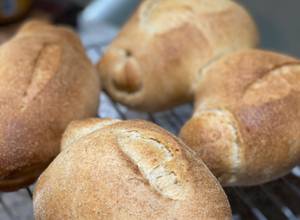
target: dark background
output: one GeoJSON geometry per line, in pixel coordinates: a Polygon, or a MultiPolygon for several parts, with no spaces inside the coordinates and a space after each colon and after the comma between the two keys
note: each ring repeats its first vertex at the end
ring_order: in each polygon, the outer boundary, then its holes
{"type": "Polygon", "coordinates": [[[300,57],[300,0],[239,0],[240,3],[245,6],[252,15],[257,23],[261,36],[261,47],[277,51],[282,52],[300,57]]]}

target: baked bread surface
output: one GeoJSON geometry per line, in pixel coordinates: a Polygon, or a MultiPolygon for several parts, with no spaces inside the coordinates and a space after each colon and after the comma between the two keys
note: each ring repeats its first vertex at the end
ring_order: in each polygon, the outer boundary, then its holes
{"type": "Polygon", "coordinates": [[[191,147],[208,166],[224,186],[231,186],[235,185],[244,186],[261,184],[273,180],[286,174],[295,166],[300,164],[300,61],[294,58],[273,52],[258,50],[245,50],[224,57],[217,63],[209,67],[203,72],[196,98],[195,110],[193,116],[182,129],[180,135],[187,145],[191,147]]]}
{"type": "Polygon", "coordinates": [[[56,27],[39,21],[32,21],[25,24],[13,38],[0,46],[0,190],[15,190],[32,183],[58,153],[62,134],[69,122],[73,120],[94,116],[97,112],[99,89],[99,78],[94,68],[86,56],[80,41],[73,31],[63,27],[56,27]]]}
{"type": "Polygon", "coordinates": [[[121,31],[118,36],[107,49],[98,65],[98,69],[105,89],[113,99],[135,109],[145,111],[161,111],[192,100],[197,84],[203,68],[228,53],[243,48],[255,47],[258,42],[258,34],[254,22],[245,9],[233,1],[223,0],[147,0],[142,2],[136,12],[121,31]]]}
{"type": "Polygon", "coordinates": [[[201,160],[195,158],[192,153],[180,140],[156,125],[143,121],[124,121],[105,119],[88,119],[90,120],[72,122],[66,131],[62,143],[62,151],[41,176],[37,183],[34,195],[34,211],[36,219],[162,219],[231,219],[230,207],[225,194],[219,184],[201,160]]]}

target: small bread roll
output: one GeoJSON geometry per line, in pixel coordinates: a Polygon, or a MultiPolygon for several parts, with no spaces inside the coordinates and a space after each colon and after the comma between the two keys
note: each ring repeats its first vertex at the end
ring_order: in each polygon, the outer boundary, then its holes
{"type": "Polygon", "coordinates": [[[217,181],[200,159],[196,159],[183,143],[165,130],[151,123],[143,121],[129,121],[90,119],[71,123],[64,135],[62,146],[63,150],[40,177],[36,185],[33,202],[35,219],[39,220],[62,219],[66,220],[97,219],[120,219],[124,220],[143,219],[179,220],[194,219],[201,220],[214,219],[227,220],[231,219],[231,211],[225,194],[217,181]]]}
{"type": "Polygon", "coordinates": [[[119,35],[108,48],[98,65],[99,70],[104,87],[111,97],[117,101],[137,110],[148,111],[160,111],[192,100],[199,79],[203,68],[226,54],[239,49],[257,46],[258,36],[255,24],[245,9],[238,5],[235,1],[224,0],[147,0],[142,2],[136,12],[122,30],[119,35]]]}
{"type": "Polygon", "coordinates": [[[0,191],[7,191],[15,190],[32,183],[59,152],[61,137],[68,123],[74,120],[94,116],[97,112],[99,89],[99,77],[86,55],[79,39],[71,30],[36,21],[32,21],[25,24],[20,30],[17,35],[0,47],[0,149],[0,191]]]}
{"type": "Polygon", "coordinates": [[[246,50],[225,57],[208,68],[203,73],[197,94],[194,115],[182,128],[180,136],[204,161],[224,186],[244,186],[260,184],[273,180],[286,174],[295,166],[300,163],[300,61],[291,57],[271,52],[256,50],[246,50]]]}

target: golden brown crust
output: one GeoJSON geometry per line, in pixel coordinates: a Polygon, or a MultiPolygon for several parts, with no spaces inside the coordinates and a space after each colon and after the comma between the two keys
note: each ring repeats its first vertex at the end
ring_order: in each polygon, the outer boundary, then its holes
{"type": "Polygon", "coordinates": [[[89,134],[105,127],[111,125],[120,121],[121,120],[115,119],[108,119],[91,118],[83,120],[73,121],[68,125],[68,126],[66,130],[63,135],[63,137],[61,143],[61,150],[65,150],[68,146],[77,141],[81,138],[84,137],[89,134]]]}
{"type": "Polygon", "coordinates": [[[149,0],[143,2],[136,12],[107,50],[98,66],[104,87],[114,99],[132,108],[145,111],[160,111],[191,100],[202,70],[205,66],[226,54],[235,50],[256,46],[258,39],[256,28],[247,11],[233,1],[223,0],[149,0]]]}
{"type": "Polygon", "coordinates": [[[0,190],[17,189],[33,181],[38,175],[56,155],[59,151],[59,145],[62,134],[68,123],[73,120],[96,115],[97,111],[99,87],[99,79],[92,65],[85,55],[79,39],[73,32],[61,27],[57,28],[51,25],[34,21],[24,25],[16,36],[0,47],[0,101],[1,105],[0,118],[1,123],[0,130],[0,190]],[[21,181],[14,181],[11,177],[15,177],[21,181]],[[24,171],[32,168],[31,172],[24,171]]]}
{"type": "Polygon", "coordinates": [[[40,177],[37,183],[34,195],[34,211],[36,219],[133,219],[231,219],[230,207],[225,194],[216,180],[201,160],[195,159],[195,157],[181,141],[161,128],[151,123],[143,121],[112,121],[111,126],[105,121],[98,119],[99,130],[95,130],[97,118],[70,125],[66,132],[70,140],[74,138],[71,134],[75,134],[75,140],[66,142],[72,144],[65,148],[40,177]],[[90,133],[84,132],[82,137],[78,139],[78,133],[87,129],[89,123],[91,128],[90,133]],[[83,123],[83,129],[78,125],[83,123]]]}
{"type": "Polygon", "coordinates": [[[287,173],[300,162],[300,136],[299,132],[300,126],[300,61],[287,56],[265,51],[255,50],[246,50],[228,56],[222,59],[216,64],[211,66],[204,72],[197,92],[195,112],[193,116],[181,130],[181,138],[197,152],[199,157],[203,159],[219,179],[223,185],[253,185],[263,183],[279,177],[287,173]]]}

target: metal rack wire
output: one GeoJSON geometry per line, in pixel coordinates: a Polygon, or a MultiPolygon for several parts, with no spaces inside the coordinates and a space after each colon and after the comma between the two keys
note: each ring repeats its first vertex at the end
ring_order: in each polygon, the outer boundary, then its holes
{"type": "MultiPolygon", "coordinates": [[[[230,201],[233,212],[233,218],[236,220],[242,219],[249,220],[293,220],[300,219],[300,168],[297,167],[287,176],[276,181],[264,185],[247,188],[229,188],[225,189],[230,201]]],[[[192,112],[192,105],[190,104],[173,109],[169,111],[154,114],[148,113],[141,113],[132,111],[110,99],[104,92],[101,96],[101,105],[99,109],[99,116],[104,117],[127,119],[142,119],[149,120],[161,126],[175,134],[177,134],[183,124],[190,116],[192,112]]],[[[13,193],[0,193],[0,220],[29,220],[33,219],[32,210],[32,192],[34,185],[13,193]]],[[[86,45],[87,51],[92,60],[96,60],[101,56],[102,50],[102,45],[86,45]]]]}

